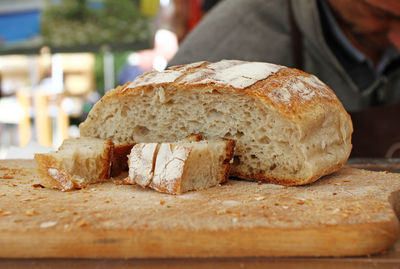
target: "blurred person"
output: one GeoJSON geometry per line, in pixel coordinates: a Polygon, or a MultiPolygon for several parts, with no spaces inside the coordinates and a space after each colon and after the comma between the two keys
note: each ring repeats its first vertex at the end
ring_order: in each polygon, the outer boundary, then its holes
{"type": "Polygon", "coordinates": [[[208,13],[195,29],[186,37],[175,57],[170,61],[169,65],[184,64],[203,60],[216,61],[223,59],[233,59],[269,62],[298,68],[315,75],[332,88],[353,118],[354,128],[352,157],[394,157],[396,152],[400,157],[400,151],[395,148],[400,142],[400,126],[398,118],[400,113],[400,1],[396,0],[303,0],[299,1],[267,0],[226,0],[221,2],[208,13]]]}
{"type": "Polygon", "coordinates": [[[148,71],[152,70],[153,64],[154,54],[154,50],[144,50],[132,53],[128,57],[126,64],[118,71],[117,78],[118,85],[122,85],[129,81],[133,80],[138,76],[148,71]]]}
{"type": "Polygon", "coordinates": [[[179,42],[180,43],[184,38],[191,30],[195,28],[204,15],[206,13],[217,4],[220,0],[160,0],[160,5],[156,21],[156,24],[158,27],[170,30],[176,34],[179,42]]]}
{"type": "Polygon", "coordinates": [[[203,9],[206,13],[207,12],[219,2],[221,0],[203,0],[203,9]]]}
{"type": "Polygon", "coordinates": [[[205,0],[160,0],[160,7],[158,16],[157,20],[157,24],[163,28],[168,29],[176,33],[179,42],[181,42],[188,32],[193,29],[202,18],[204,14],[205,0]]]}
{"type": "Polygon", "coordinates": [[[178,49],[178,42],[176,34],[168,30],[164,29],[160,29],[155,33],[154,44],[154,49],[144,50],[132,53],[128,58],[127,63],[119,71],[117,76],[118,84],[122,85],[129,81],[131,81],[138,76],[144,73],[153,69],[160,71],[164,70],[166,68],[168,61],[172,59],[178,49]]]}

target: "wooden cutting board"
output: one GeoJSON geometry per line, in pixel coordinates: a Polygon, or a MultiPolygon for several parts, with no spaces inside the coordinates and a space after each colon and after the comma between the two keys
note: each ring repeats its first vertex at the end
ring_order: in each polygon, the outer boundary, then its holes
{"type": "Polygon", "coordinates": [[[0,257],[102,257],[117,258],[140,257],[217,257],[304,256],[339,256],[362,255],[382,252],[393,245],[399,235],[399,222],[395,212],[400,206],[400,175],[381,172],[371,172],[347,167],[310,185],[298,187],[289,187],[232,180],[227,184],[201,191],[188,193],[178,196],[163,194],[136,186],[122,184],[116,179],[109,183],[92,185],[86,189],[68,192],[62,192],[41,187],[34,161],[28,160],[0,160],[0,257]]]}

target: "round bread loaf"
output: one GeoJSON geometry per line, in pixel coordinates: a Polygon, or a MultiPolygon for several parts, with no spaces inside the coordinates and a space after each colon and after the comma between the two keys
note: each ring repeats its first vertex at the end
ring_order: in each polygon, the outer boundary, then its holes
{"type": "Polygon", "coordinates": [[[222,137],[237,140],[235,155],[230,175],[253,181],[263,181],[288,185],[299,185],[313,182],[322,176],[338,170],[347,160],[351,151],[351,136],[353,129],[350,117],[339,100],[331,89],[314,76],[298,70],[267,63],[232,60],[224,60],[216,63],[202,62],[172,67],[162,72],[154,71],[148,72],[138,77],[133,81],[110,91],[93,107],[87,118],[80,126],[81,135],[86,137],[111,138],[116,145],[121,145],[146,142],[170,142],[177,141],[192,133],[201,133],[206,140],[222,137]]]}

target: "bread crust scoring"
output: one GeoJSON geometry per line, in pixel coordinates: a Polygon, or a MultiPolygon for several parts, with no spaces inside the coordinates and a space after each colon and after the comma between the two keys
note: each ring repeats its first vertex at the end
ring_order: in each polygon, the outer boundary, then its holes
{"type": "MultiPolygon", "coordinates": [[[[329,139],[331,133],[321,133],[322,141],[314,140],[320,145],[311,145],[319,148],[322,155],[327,158],[320,162],[312,155],[316,151],[312,149],[298,149],[304,158],[312,159],[306,168],[308,175],[301,178],[267,175],[265,171],[274,167],[262,167],[262,172],[236,169],[230,175],[251,180],[262,180],[287,185],[296,185],[310,183],[325,175],[338,170],[347,160],[351,151],[351,134],[353,130],[351,119],[341,103],[332,90],[315,76],[299,70],[273,64],[257,62],[249,62],[234,60],[224,60],[216,63],[204,62],[199,62],[187,65],[173,66],[162,72],[150,71],[138,77],[133,81],[109,91],[93,108],[86,121],[80,125],[81,136],[96,136],[95,131],[102,118],[101,112],[103,106],[124,100],[135,102],[145,96],[154,96],[158,101],[157,105],[164,106],[174,94],[178,95],[193,96],[193,101],[199,95],[221,96],[221,102],[227,102],[225,96],[249,97],[249,100],[262,109],[266,109],[270,115],[278,115],[280,120],[289,123],[298,137],[298,143],[314,143],[309,138],[319,132],[327,125],[336,137],[329,142],[334,146],[338,156],[332,158],[328,155],[336,155],[326,147],[324,139],[329,139]],[[320,167],[314,168],[316,162],[320,167]]],[[[241,142],[240,137],[223,136],[219,137],[237,139],[238,147],[243,153],[246,148],[241,142]]],[[[163,142],[159,141],[146,140],[146,133],[141,141],[112,141],[116,144],[120,143],[145,142],[163,142]]],[[[260,123],[265,128],[269,128],[261,118],[260,123]]],[[[235,101],[231,99],[229,106],[235,106],[235,101]]],[[[205,134],[206,138],[216,137],[212,134],[205,134]]],[[[110,131],[106,136],[111,137],[114,131],[110,131]]],[[[204,130],[190,130],[192,132],[204,132],[204,130]]],[[[228,112],[222,111],[223,117],[228,112]]],[[[126,139],[135,138],[133,135],[126,139]]],[[[248,113],[255,113],[251,109],[248,113]]],[[[238,167],[234,162],[233,166],[238,167]]]]}

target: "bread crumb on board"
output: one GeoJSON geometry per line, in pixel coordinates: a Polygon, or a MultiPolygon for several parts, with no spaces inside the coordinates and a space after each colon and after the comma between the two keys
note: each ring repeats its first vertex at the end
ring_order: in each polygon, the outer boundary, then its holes
{"type": "Polygon", "coordinates": [[[48,222],[44,222],[40,224],[40,228],[49,228],[55,226],[57,223],[57,221],[46,221],[48,222]]]}
{"type": "Polygon", "coordinates": [[[34,210],[27,210],[23,213],[27,216],[32,216],[40,214],[34,210]]]}
{"type": "Polygon", "coordinates": [[[222,210],[220,210],[216,211],[217,216],[218,215],[222,215],[227,213],[228,212],[224,209],[222,210]]]}
{"type": "Polygon", "coordinates": [[[79,227],[88,227],[89,225],[89,224],[85,219],[83,219],[81,220],[77,223],[78,228],[79,227]]]}

